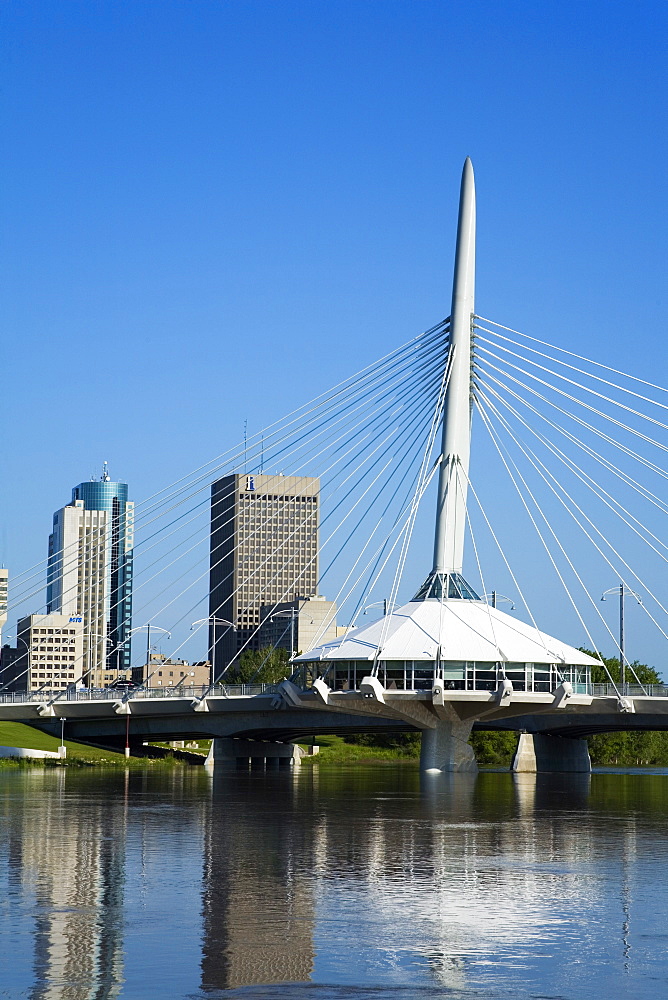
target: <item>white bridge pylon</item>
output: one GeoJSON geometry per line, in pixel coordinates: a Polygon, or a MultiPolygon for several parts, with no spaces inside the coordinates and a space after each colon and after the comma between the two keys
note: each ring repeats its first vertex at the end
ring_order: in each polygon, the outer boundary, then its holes
{"type": "Polygon", "coordinates": [[[472,752],[467,742],[473,722],[491,712],[517,714],[592,702],[587,694],[590,668],[597,661],[573,647],[503,613],[478,596],[462,575],[466,523],[473,394],[472,326],[474,317],[476,214],[474,173],[470,158],[466,159],[462,175],[452,296],[447,384],[445,392],[432,570],[412,601],[371,624],[348,632],[344,637],[317,647],[295,659],[294,663],[310,670],[317,690],[328,705],[338,689],[349,690],[348,706],[355,691],[406,718],[418,719],[417,707],[432,713],[432,726],[423,729],[422,765],[427,770],[466,770],[476,768],[472,752]],[[522,679],[515,692],[512,681],[522,679]],[[415,696],[408,712],[410,693],[415,696]]]}
{"type": "Polygon", "coordinates": [[[471,434],[472,398],[471,392],[472,374],[472,320],[474,313],[476,218],[475,183],[471,159],[467,158],[464,165],[461,184],[457,240],[450,321],[450,344],[451,366],[444,407],[433,569],[434,574],[462,573],[471,434]]]}

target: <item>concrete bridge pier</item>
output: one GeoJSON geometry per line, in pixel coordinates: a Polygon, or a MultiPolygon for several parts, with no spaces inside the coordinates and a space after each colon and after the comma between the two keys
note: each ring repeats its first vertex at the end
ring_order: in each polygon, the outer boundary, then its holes
{"type": "Polygon", "coordinates": [[[291,743],[230,738],[214,738],[206,763],[215,767],[225,766],[230,767],[250,767],[256,769],[287,767],[299,765],[305,753],[301,748],[291,743]]]}
{"type": "Polygon", "coordinates": [[[468,741],[471,733],[473,722],[452,721],[439,719],[435,727],[422,730],[420,766],[422,771],[435,772],[464,772],[475,773],[478,769],[473,750],[468,741]]]}
{"type": "Polygon", "coordinates": [[[587,741],[582,739],[526,733],[521,733],[516,754],[511,767],[512,771],[518,773],[588,773],[592,770],[587,741]]]}

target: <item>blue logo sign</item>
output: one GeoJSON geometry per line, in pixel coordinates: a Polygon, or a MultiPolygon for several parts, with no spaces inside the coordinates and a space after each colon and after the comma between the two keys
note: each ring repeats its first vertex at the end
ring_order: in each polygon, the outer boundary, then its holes
{"type": "Polygon", "coordinates": [[[246,491],[255,491],[254,476],[248,474],[247,478],[246,491]]]}
{"type": "Polygon", "coordinates": [[[69,619],[70,623],[81,623],[82,621],[82,617],[70,617],[69,619]]]}

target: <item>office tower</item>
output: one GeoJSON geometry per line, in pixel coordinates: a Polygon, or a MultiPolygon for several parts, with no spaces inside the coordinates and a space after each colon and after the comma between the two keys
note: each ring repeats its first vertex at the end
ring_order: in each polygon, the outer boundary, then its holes
{"type": "Polygon", "coordinates": [[[116,679],[119,671],[127,671],[130,665],[131,598],[132,594],[133,504],[128,500],[128,484],[110,481],[105,462],[102,479],[82,483],[73,489],[71,503],[55,512],[50,540],[47,585],[47,611],[81,616],[83,621],[84,661],[90,665],[89,686],[103,686],[116,679]]]}
{"type": "Polygon", "coordinates": [[[43,615],[30,615],[18,621],[17,628],[17,640],[18,656],[13,665],[13,671],[8,671],[7,682],[14,680],[13,689],[31,691],[43,688],[49,690],[62,689],[74,684],[83,674],[87,666],[83,658],[82,624],[80,616],[54,613],[43,615]]]}
{"type": "Polygon", "coordinates": [[[278,604],[317,594],[318,558],[319,481],[315,478],[257,474],[225,476],[212,484],[211,505],[210,574],[209,617],[220,620],[209,624],[209,645],[213,676],[217,677],[241,649],[258,649],[262,606],[278,604]]]}
{"type": "Polygon", "coordinates": [[[8,590],[8,570],[0,567],[0,647],[2,644],[2,630],[7,620],[8,590]]]}

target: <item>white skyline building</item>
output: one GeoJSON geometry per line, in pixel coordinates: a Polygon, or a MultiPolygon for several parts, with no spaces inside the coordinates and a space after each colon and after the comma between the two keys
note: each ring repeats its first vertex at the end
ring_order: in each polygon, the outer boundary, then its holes
{"type": "Polygon", "coordinates": [[[106,511],[86,510],[83,500],[77,500],[55,512],[53,519],[53,531],[49,538],[49,569],[46,612],[81,617],[83,629],[83,661],[91,671],[89,686],[99,687],[114,679],[115,675],[106,670],[107,637],[108,576],[106,569],[109,559],[109,537],[106,511]]]}
{"type": "Polygon", "coordinates": [[[55,512],[49,543],[47,586],[47,612],[82,617],[86,686],[104,687],[119,677],[119,671],[127,672],[130,666],[133,523],[134,504],[127,499],[128,484],[111,481],[105,464],[101,479],[82,483],[73,489],[71,502],[55,512]]]}

